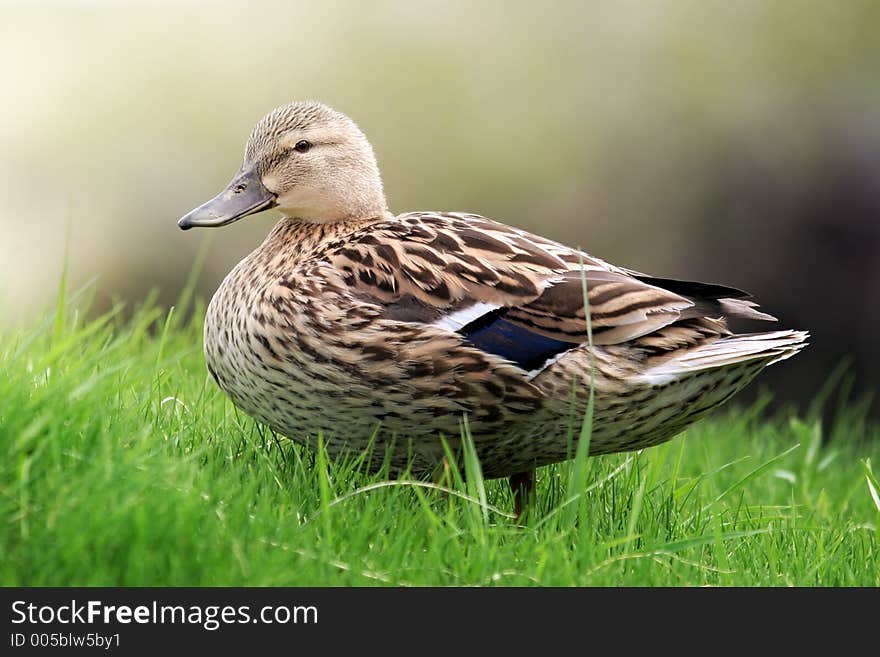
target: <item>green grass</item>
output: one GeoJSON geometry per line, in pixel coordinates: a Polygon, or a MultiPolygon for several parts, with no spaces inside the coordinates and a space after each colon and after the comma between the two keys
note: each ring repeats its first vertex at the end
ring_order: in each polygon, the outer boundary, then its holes
{"type": "Polygon", "coordinates": [[[482,481],[475,459],[466,459],[467,478],[454,475],[446,496],[423,482],[391,481],[362,473],[356,458],[337,463],[278,437],[234,409],[207,375],[201,350],[201,307],[187,323],[149,303],[127,320],[120,311],[86,322],[76,310],[83,302],[59,300],[58,310],[37,327],[3,337],[0,348],[0,508],[2,515],[0,582],[4,585],[727,585],[879,585],[880,494],[869,456],[877,469],[880,436],[857,409],[845,413],[824,438],[817,419],[766,418],[760,407],[721,412],[665,446],[637,453],[586,459],[539,470],[537,502],[523,527],[511,520],[512,498],[504,481],[482,481]]]}

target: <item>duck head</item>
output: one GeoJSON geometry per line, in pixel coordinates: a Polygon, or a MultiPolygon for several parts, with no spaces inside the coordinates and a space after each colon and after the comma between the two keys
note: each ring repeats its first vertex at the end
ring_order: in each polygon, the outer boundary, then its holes
{"type": "Polygon", "coordinates": [[[181,229],[226,226],[246,216],[272,208],[280,210],[285,216],[307,222],[320,223],[365,219],[385,215],[387,207],[378,166],[371,146],[364,134],[349,117],[327,106],[316,102],[295,102],[274,109],[256,124],[246,144],[243,165],[220,194],[185,215],[177,222],[181,229]]]}

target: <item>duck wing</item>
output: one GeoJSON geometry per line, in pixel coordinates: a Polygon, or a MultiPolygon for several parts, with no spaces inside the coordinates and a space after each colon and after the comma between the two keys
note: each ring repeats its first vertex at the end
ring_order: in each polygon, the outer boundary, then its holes
{"type": "Polygon", "coordinates": [[[723,286],[655,278],[613,266],[583,252],[476,215],[452,213],[412,213],[356,231],[326,252],[326,257],[356,295],[379,308],[380,316],[394,321],[418,323],[456,332],[477,348],[504,358],[530,372],[558,355],[588,341],[591,329],[593,344],[608,345],[629,342],[686,319],[707,317],[717,334],[725,332],[723,318],[731,314],[770,317],[753,310],[745,292],[723,286]]]}

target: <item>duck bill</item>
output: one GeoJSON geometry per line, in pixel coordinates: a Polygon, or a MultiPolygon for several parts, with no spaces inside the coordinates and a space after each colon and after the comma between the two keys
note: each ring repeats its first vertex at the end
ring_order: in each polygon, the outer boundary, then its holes
{"type": "Polygon", "coordinates": [[[183,216],[178,222],[178,226],[184,231],[194,227],[219,227],[228,225],[244,217],[275,207],[276,203],[276,195],[268,191],[263,185],[258,174],[252,170],[240,170],[220,194],[183,216]]]}

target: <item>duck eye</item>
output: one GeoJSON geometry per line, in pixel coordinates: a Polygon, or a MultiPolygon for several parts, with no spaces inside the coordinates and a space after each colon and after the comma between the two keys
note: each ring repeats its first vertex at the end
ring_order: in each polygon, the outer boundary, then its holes
{"type": "Polygon", "coordinates": [[[295,144],[294,149],[298,152],[303,153],[307,152],[311,149],[312,145],[309,141],[301,140],[295,144]]]}

